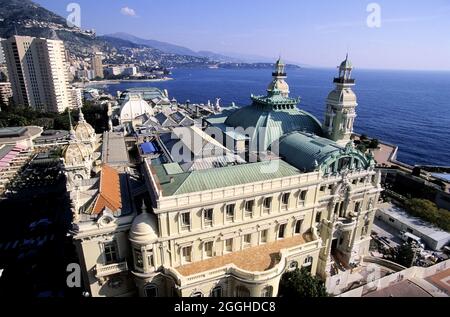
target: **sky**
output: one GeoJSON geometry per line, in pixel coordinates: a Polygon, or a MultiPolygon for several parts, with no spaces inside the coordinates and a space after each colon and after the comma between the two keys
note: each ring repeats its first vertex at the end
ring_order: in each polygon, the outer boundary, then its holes
{"type": "Polygon", "coordinates": [[[340,1],[332,0],[188,0],[36,0],[40,5],[63,16],[68,16],[66,8],[69,3],[77,2],[81,9],[81,28],[86,29],[95,29],[98,35],[125,32],[142,38],[158,40],[187,47],[196,51],[205,50],[223,53],[227,52],[277,58],[280,54],[285,60],[315,67],[335,67],[348,52],[353,64],[359,68],[376,69],[429,70],[450,70],[450,0],[383,0],[379,1],[351,0],[340,1]]]}

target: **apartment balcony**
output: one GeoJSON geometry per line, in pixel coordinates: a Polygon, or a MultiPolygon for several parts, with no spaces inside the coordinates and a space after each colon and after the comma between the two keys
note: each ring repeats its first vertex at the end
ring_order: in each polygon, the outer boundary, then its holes
{"type": "Polygon", "coordinates": [[[336,229],[337,229],[343,232],[348,231],[350,231],[354,229],[356,225],[356,220],[355,220],[351,218],[339,218],[335,224],[336,229]]]}
{"type": "Polygon", "coordinates": [[[250,247],[242,250],[185,265],[175,268],[168,268],[167,273],[171,275],[177,280],[179,285],[186,285],[208,279],[231,275],[242,280],[250,282],[256,282],[274,278],[278,276],[287,269],[289,264],[287,259],[293,255],[306,254],[313,252],[320,249],[322,242],[316,235],[309,233],[291,237],[257,246],[250,247]]]}
{"type": "Polygon", "coordinates": [[[123,262],[112,263],[114,264],[105,265],[97,264],[96,267],[96,278],[101,279],[108,276],[128,271],[127,261],[121,261],[123,262]]]}

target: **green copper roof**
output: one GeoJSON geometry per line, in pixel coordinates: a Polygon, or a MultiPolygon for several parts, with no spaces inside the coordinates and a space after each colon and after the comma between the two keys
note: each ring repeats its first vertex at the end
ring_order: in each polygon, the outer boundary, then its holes
{"type": "Polygon", "coordinates": [[[302,133],[295,132],[287,135],[280,140],[279,147],[279,152],[281,157],[291,164],[302,170],[310,171],[316,168],[315,164],[320,165],[328,156],[334,152],[339,152],[342,148],[332,141],[328,139],[323,138],[302,133]]]}
{"type": "Polygon", "coordinates": [[[305,133],[295,132],[287,135],[280,139],[279,148],[279,154],[283,159],[303,172],[309,172],[315,170],[320,167],[325,172],[331,165],[331,171],[328,172],[336,171],[335,163],[342,158],[346,157],[350,158],[353,165],[345,167],[350,169],[361,168],[367,168],[374,163],[371,155],[365,155],[353,147],[350,142],[346,147],[339,146],[332,140],[305,133]]]}
{"type": "Polygon", "coordinates": [[[242,127],[244,130],[254,126],[255,129],[250,137],[252,144],[262,144],[260,150],[265,150],[275,141],[279,139],[283,135],[295,131],[303,131],[313,133],[319,135],[323,134],[320,122],[310,114],[295,107],[287,109],[275,110],[270,110],[266,107],[258,105],[251,105],[253,106],[244,107],[238,110],[229,116],[225,122],[226,126],[237,127],[242,127]]]}
{"type": "Polygon", "coordinates": [[[153,166],[162,188],[164,196],[181,195],[196,192],[215,189],[244,184],[271,180],[279,178],[297,175],[300,171],[291,165],[281,160],[270,161],[244,164],[212,169],[193,171],[189,173],[182,173],[175,175],[167,175],[163,166],[153,166]]]}

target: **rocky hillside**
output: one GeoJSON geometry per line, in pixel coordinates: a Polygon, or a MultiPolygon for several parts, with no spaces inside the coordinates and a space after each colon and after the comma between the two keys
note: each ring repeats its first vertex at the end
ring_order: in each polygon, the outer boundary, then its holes
{"type": "Polygon", "coordinates": [[[63,40],[70,54],[78,58],[82,58],[90,56],[95,51],[101,51],[107,53],[114,53],[116,52],[125,54],[134,50],[142,51],[141,57],[149,59],[162,66],[168,67],[186,64],[208,64],[209,60],[206,58],[184,55],[172,54],[165,53],[160,50],[141,44],[137,44],[130,41],[106,36],[104,37],[98,37],[90,31],[86,31],[75,27],[69,27],[64,18],[52,12],[29,0],[0,0],[0,37],[6,38],[16,34],[29,36],[63,40]]]}

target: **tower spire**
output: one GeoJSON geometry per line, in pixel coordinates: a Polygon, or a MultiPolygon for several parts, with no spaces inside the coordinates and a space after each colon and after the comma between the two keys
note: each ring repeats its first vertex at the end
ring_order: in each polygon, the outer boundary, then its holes
{"type": "Polygon", "coordinates": [[[68,115],[69,119],[70,129],[69,133],[70,137],[71,140],[75,140],[76,138],[75,131],[73,127],[72,121],[70,108],[68,108],[68,115]]]}
{"type": "Polygon", "coordinates": [[[351,88],[355,85],[355,81],[351,76],[353,66],[348,57],[348,51],[345,60],[340,63],[338,76],[333,81],[336,87],[329,95],[327,99],[327,105],[323,129],[325,136],[343,146],[345,146],[351,139],[354,123],[356,117],[357,97],[351,88]]]}
{"type": "Polygon", "coordinates": [[[79,107],[79,122],[83,122],[83,123],[85,122],[84,115],[82,112],[82,107],[79,107]]]}

